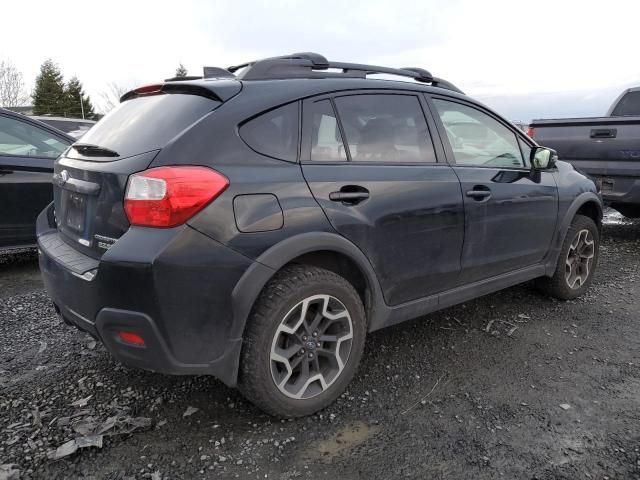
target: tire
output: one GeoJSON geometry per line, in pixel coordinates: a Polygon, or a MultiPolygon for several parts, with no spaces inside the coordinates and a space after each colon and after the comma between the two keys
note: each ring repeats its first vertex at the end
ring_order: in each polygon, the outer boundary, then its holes
{"type": "Polygon", "coordinates": [[[581,215],[576,215],[573,220],[568,230],[559,255],[556,269],[552,277],[545,277],[538,279],[538,286],[546,293],[558,299],[569,300],[579,297],[590,287],[597,264],[599,247],[599,231],[595,223],[591,218],[581,215]],[[591,240],[592,245],[588,247],[591,240]]]}
{"type": "Polygon", "coordinates": [[[292,265],[279,271],[266,286],[258,299],[246,326],[243,343],[238,387],[246,398],[268,414],[283,418],[290,418],[310,415],[328,406],[343,392],[355,374],[363,352],[366,333],[366,320],[361,299],[351,284],[335,273],[314,266],[292,265]],[[322,372],[322,381],[317,374],[322,372]]]}

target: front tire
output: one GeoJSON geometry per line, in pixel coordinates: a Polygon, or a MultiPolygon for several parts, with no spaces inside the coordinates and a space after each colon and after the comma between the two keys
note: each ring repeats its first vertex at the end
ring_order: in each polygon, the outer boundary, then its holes
{"type": "Polygon", "coordinates": [[[547,293],[559,299],[566,300],[574,299],[582,295],[590,287],[597,264],[600,238],[598,229],[595,223],[591,218],[581,215],[576,215],[566,235],[558,260],[556,269],[552,278],[544,277],[538,280],[538,285],[547,293]]]}
{"type": "Polygon", "coordinates": [[[261,293],[246,327],[241,358],[239,388],[245,397],[265,412],[278,417],[290,418],[313,414],[331,404],[344,390],[354,375],[363,352],[366,332],[366,320],[361,300],[352,285],[339,275],[317,267],[297,265],[291,265],[278,272],[261,293]]]}

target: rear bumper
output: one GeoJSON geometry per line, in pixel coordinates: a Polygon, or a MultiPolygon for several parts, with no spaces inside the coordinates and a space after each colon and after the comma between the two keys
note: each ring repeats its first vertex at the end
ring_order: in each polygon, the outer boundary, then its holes
{"type": "Polygon", "coordinates": [[[169,374],[211,374],[231,386],[235,386],[242,338],[233,315],[232,290],[253,262],[248,258],[231,250],[187,226],[165,229],[130,228],[99,260],[78,254],[52,226],[50,210],[46,209],[37,219],[39,261],[45,287],[63,319],[100,340],[114,357],[131,366],[169,374]],[[119,338],[117,331],[133,331],[144,338],[144,346],[129,345],[119,338]]]}
{"type": "Polygon", "coordinates": [[[633,204],[640,205],[640,161],[600,160],[567,160],[578,170],[586,174],[599,186],[603,200],[609,204],[615,203],[620,204],[633,204]]]}
{"type": "Polygon", "coordinates": [[[604,201],[610,204],[629,204],[640,205],[640,178],[635,177],[617,177],[609,176],[596,179],[601,185],[601,192],[604,201]]]}

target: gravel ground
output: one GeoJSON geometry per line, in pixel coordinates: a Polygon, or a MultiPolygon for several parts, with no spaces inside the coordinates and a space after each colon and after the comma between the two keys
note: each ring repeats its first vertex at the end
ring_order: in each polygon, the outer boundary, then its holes
{"type": "Polygon", "coordinates": [[[586,297],[570,302],[558,302],[542,296],[526,284],[369,335],[363,364],[347,393],[319,416],[285,422],[267,417],[215,379],[204,377],[172,377],[129,369],[116,363],[98,343],[58,321],[42,288],[33,252],[0,257],[0,466],[0,480],[8,478],[276,478],[283,479],[306,478],[360,479],[379,478],[434,478],[640,479],[640,221],[630,223],[611,213],[605,226],[600,265],[592,288],[586,297]]]}

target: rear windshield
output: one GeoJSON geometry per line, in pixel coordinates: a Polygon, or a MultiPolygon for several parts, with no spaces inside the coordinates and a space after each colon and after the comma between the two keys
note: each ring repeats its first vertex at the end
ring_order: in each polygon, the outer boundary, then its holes
{"type": "Polygon", "coordinates": [[[640,91],[632,91],[634,92],[629,92],[623,96],[614,109],[611,116],[640,116],[640,91]]]}
{"type": "MultiPolygon", "coordinates": [[[[220,102],[202,96],[181,94],[162,94],[137,98],[123,102],[111,111],[103,118],[85,135],[81,139],[78,143],[92,145],[117,152],[119,157],[125,157],[162,148],[181,132],[218,106],[220,102]]],[[[104,160],[113,160],[112,157],[104,160]]]]}

